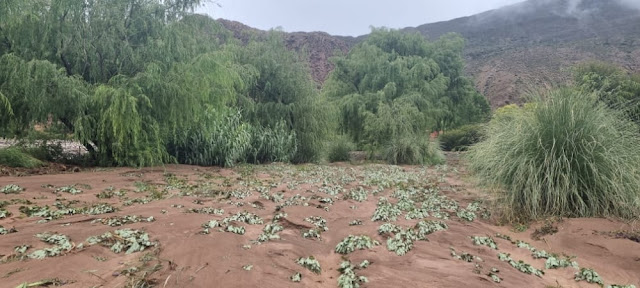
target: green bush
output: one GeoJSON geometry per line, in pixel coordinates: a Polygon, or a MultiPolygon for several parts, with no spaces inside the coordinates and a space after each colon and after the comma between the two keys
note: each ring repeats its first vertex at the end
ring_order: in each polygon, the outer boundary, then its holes
{"type": "Polygon", "coordinates": [[[483,136],[483,124],[472,124],[470,125],[466,125],[453,130],[447,131],[443,134],[439,136],[439,139],[442,149],[446,151],[466,151],[470,146],[475,144],[481,141],[483,136]]]}
{"type": "Polygon", "coordinates": [[[561,89],[548,92],[540,97],[537,103],[524,108],[507,118],[494,118],[489,125],[486,139],[472,147],[468,156],[471,169],[487,183],[505,189],[502,199],[508,217],[535,219],[548,216],[586,217],[613,216],[628,218],[638,215],[640,204],[638,188],[640,184],[640,137],[634,124],[620,112],[609,109],[592,95],[569,89],[561,89]]]}
{"type": "Polygon", "coordinates": [[[348,137],[344,135],[338,135],[329,145],[327,159],[330,162],[334,162],[349,161],[350,157],[349,152],[354,151],[356,148],[354,143],[350,141],[348,137]]]}
{"type": "Polygon", "coordinates": [[[404,137],[391,139],[385,147],[383,154],[384,159],[391,164],[406,164],[415,165],[419,164],[432,165],[444,163],[444,157],[437,142],[430,140],[426,137],[417,137],[404,137]]]}
{"type": "Polygon", "coordinates": [[[43,166],[43,162],[24,152],[21,148],[15,147],[0,149],[0,165],[5,165],[11,167],[36,168],[35,167],[43,166]]]}

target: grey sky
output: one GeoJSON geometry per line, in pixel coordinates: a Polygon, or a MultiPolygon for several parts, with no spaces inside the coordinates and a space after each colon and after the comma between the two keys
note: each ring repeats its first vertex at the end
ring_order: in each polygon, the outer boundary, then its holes
{"type": "Polygon", "coordinates": [[[238,21],[250,26],[265,30],[281,26],[287,32],[300,31],[323,31],[335,35],[347,35],[356,36],[368,33],[370,26],[380,27],[399,28],[414,26],[466,16],[516,3],[524,0],[395,0],[391,1],[369,0],[274,0],[270,1],[262,0],[216,0],[222,7],[210,3],[197,11],[201,13],[206,13],[217,19],[222,18],[238,21]]]}

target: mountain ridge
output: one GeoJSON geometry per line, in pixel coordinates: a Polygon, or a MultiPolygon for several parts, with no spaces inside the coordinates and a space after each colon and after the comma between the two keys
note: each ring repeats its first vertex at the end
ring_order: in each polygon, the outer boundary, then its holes
{"type": "MultiPolygon", "coordinates": [[[[409,32],[417,32],[432,40],[451,32],[460,34],[467,40],[464,54],[467,75],[473,79],[476,87],[489,101],[494,108],[508,104],[523,102],[523,96],[528,90],[567,84],[571,79],[571,67],[586,61],[602,61],[615,64],[633,72],[640,72],[640,10],[626,5],[619,0],[606,1],[596,0],[531,0],[465,17],[400,29],[409,32]]],[[[366,39],[367,35],[355,37],[330,35],[324,32],[293,32],[284,34],[288,49],[308,52],[313,79],[321,86],[333,66],[328,59],[337,52],[346,53],[354,46],[366,39]]],[[[265,32],[234,21],[218,20],[240,40],[244,31],[265,32]]]]}

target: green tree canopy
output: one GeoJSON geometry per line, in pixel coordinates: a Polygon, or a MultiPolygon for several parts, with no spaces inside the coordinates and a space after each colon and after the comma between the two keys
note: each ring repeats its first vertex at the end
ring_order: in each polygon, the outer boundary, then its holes
{"type": "Polygon", "coordinates": [[[348,135],[362,148],[369,148],[373,150],[388,143],[393,139],[421,135],[431,131],[453,128],[464,124],[483,120],[489,112],[489,107],[484,97],[475,91],[470,80],[463,76],[462,50],[464,45],[463,39],[456,35],[446,35],[434,42],[429,42],[420,35],[385,29],[374,29],[369,38],[352,49],[348,55],[334,59],[335,68],[324,87],[324,94],[339,105],[340,132],[348,135]]]}
{"type": "Polygon", "coordinates": [[[0,3],[0,100],[0,136],[23,136],[34,124],[58,121],[83,144],[98,163],[104,165],[154,165],[177,160],[184,163],[208,165],[232,165],[238,162],[292,161],[301,162],[317,160],[321,151],[320,139],[327,130],[325,110],[318,106],[318,93],[304,60],[297,54],[286,49],[281,33],[273,32],[265,41],[253,41],[244,48],[231,38],[232,34],[211,18],[191,13],[203,0],[134,0],[88,1],[56,0],[19,1],[10,0],[0,3]]]}
{"type": "Polygon", "coordinates": [[[283,33],[278,31],[271,31],[265,41],[252,41],[243,49],[238,50],[238,61],[256,76],[252,81],[248,81],[248,91],[239,100],[238,105],[241,109],[246,119],[255,125],[267,127],[273,127],[283,121],[289,130],[295,132],[297,143],[297,151],[292,160],[296,162],[303,162],[316,161],[320,156],[322,148],[322,139],[328,131],[328,117],[311,76],[307,62],[299,55],[287,49],[284,42],[283,33]]]}

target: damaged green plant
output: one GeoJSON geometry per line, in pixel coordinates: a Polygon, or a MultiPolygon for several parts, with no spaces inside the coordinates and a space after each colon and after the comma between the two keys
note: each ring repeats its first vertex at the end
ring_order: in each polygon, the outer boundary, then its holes
{"type": "Polygon", "coordinates": [[[87,242],[92,245],[99,244],[108,248],[115,253],[120,253],[125,251],[125,254],[129,254],[143,251],[148,248],[157,246],[157,243],[150,240],[148,233],[140,230],[127,229],[120,229],[113,232],[107,232],[99,236],[93,236],[87,239],[87,242]]]}
{"type": "Polygon", "coordinates": [[[363,235],[356,236],[350,235],[345,238],[339,243],[337,245],[334,252],[341,254],[348,254],[357,250],[361,250],[370,249],[380,244],[377,240],[372,240],[369,236],[363,235]]]}
{"type": "Polygon", "coordinates": [[[312,256],[305,258],[297,258],[296,263],[316,274],[321,274],[321,266],[319,262],[312,256]]]}

